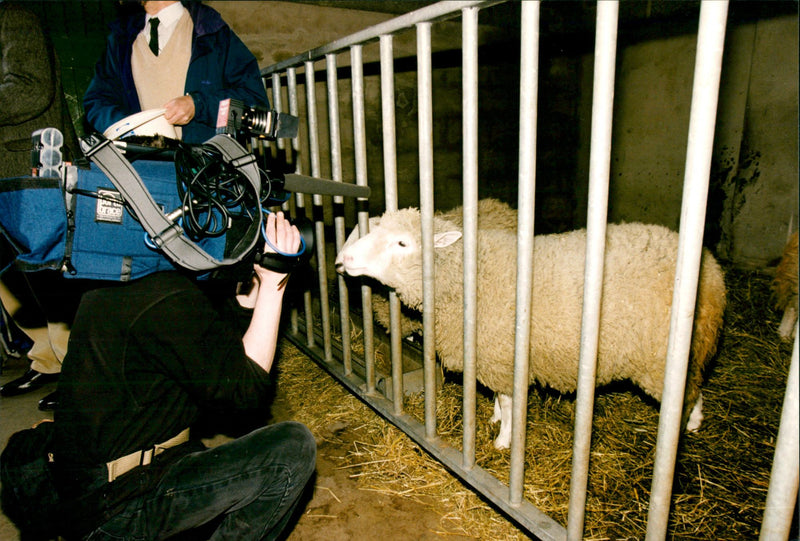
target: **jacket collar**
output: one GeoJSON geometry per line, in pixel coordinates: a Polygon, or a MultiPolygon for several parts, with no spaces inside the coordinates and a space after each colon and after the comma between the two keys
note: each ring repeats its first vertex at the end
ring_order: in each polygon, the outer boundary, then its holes
{"type": "Polygon", "coordinates": [[[217,11],[198,2],[186,2],[184,3],[189,11],[193,21],[195,34],[199,37],[215,33],[227,25],[217,11]]]}
{"type": "MultiPolygon", "coordinates": [[[[195,36],[200,37],[218,32],[227,25],[217,11],[198,2],[191,2],[183,2],[186,8],[188,9],[193,22],[195,36]]],[[[142,11],[122,20],[115,20],[110,23],[110,28],[112,33],[123,36],[128,41],[132,42],[145,26],[145,13],[142,11]]]]}

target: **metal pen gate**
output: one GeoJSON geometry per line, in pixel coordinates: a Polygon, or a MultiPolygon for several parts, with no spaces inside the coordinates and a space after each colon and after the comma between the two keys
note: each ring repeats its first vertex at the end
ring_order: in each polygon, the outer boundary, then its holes
{"type": "MultiPolygon", "coordinates": [[[[414,11],[261,70],[275,109],[300,115],[299,85],[305,92],[305,115],[300,119],[308,140],[303,149],[310,171],[302,171],[301,160],[296,160],[297,172],[321,177],[320,122],[317,116],[316,79],[318,64],[324,62],[327,91],[328,154],[332,179],[342,181],[341,129],[338,58],[349,53],[356,184],[368,186],[363,46],[378,41],[383,145],[383,174],[386,211],[398,208],[394,66],[394,37],[410,29],[416,30],[419,171],[423,245],[423,364],[425,408],[424,424],[403,412],[403,347],[399,331],[399,300],[390,293],[391,337],[391,388],[380,389],[376,379],[370,287],[361,286],[364,342],[363,357],[352,353],[347,283],[338,276],[340,338],[334,337],[329,290],[330,263],[326,236],[331,219],[337,252],[345,241],[344,200],[334,196],[332,209],[326,209],[322,196],[312,196],[310,213],[315,223],[318,292],[304,292],[303,310],[293,312],[289,338],[348,388],[535,537],[542,539],[578,539],[582,538],[587,485],[608,196],[618,14],[618,1],[598,1],[597,8],[584,304],[568,521],[565,528],[522,498],[528,378],[515,378],[510,473],[508,486],[475,464],[477,210],[478,192],[478,22],[480,9],[500,3],[496,1],[442,2],[414,11]],[[463,453],[439,439],[436,432],[436,378],[433,318],[433,165],[431,67],[431,26],[433,22],[461,19],[464,252],[464,346],[463,453]]],[[[665,539],[697,289],[728,2],[705,0],[701,5],[681,214],[679,250],[672,309],[666,373],[647,526],[647,539],[665,539]]],[[[519,2],[521,25],[519,135],[517,302],[514,374],[527,374],[533,252],[540,1],[519,2]]],[[[761,539],[787,539],[794,509],[785,505],[797,496],[798,448],[798,344],[795,340],[761,535],[761,539]]],[[[368,210],[364,200],[357,205],[360,232],[367,231],[368,210]]],[[[307,201],[298,193],[290,206],[297,215],[307,215],[307,201]]],[[[289,149],[279,140],[278,151],[301,155],[301,138],[294,138],[289,149]]]]}

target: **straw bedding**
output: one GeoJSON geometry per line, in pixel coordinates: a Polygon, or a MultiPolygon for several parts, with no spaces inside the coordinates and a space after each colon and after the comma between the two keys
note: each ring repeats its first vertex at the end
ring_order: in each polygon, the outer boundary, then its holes
{"type": "MultiPolygon", "coordinates": [[[[780,317],[770,303],[770,275],[728,268],[729,301],[719,351],[707,373],[704,389],[704,424],[698,433],[683,436],[678,453],[669,530],[669,538],[730,540],[757,539],[765,502],[792,345],[780,341],[776,332],[780,317]]],[[[441,515],[441,532],[472,536],[478,539],[524,539],[528,537],[388,422],[384,421],[287,342],[282,345],[278,383],[293,400],[297,418],[318,435],[334,423],[352,432],[352,446],[342,462],[362,489],[392,494],[428,505],[441,515]]],[[[644,538],[657,433],[658,405],[632,387],[621,385],[602,389],[597,393],[584,533],[589,540],[644,538]]],[[[525,486],[525,497],[557,521],[566,525],[571,467],[574,396],[561,396],[532,386],[529,397],[525,486]]],[[[490,393],[478,393],[476,463],[507,483],[510,453],[495,450],[491,444],[497,428],[487,422],[493,412],[490,393]]],[[[461,387],[456,374],[448,374],[437,398],[438,433],[457,447],[461,446],[461,387]]],[[[423,420],[423,396],[406,396],[405,411],[423,420]]]]}

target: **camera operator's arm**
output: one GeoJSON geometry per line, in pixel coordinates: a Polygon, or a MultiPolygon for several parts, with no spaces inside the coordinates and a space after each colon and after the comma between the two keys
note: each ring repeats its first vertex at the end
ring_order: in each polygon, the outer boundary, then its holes
{"type": "MultiPolygon", "coordinates": [[[[270,372],[276,347],[284,292],[287,275],[269,270],[259,265],[255,265],[257,283],[250,295],[255,299],[254,309],[250,324],[243,338],[244,348],[248,356],[266,371],[270,372]]],[[[285,219],[283,213],[269,214],[266,223],[267,238],[279,251],[297,252],[300,245],[300,234],[297,228],[285,219]]],[[[265,249],[271,251],[268,245],[265,249]]]]}

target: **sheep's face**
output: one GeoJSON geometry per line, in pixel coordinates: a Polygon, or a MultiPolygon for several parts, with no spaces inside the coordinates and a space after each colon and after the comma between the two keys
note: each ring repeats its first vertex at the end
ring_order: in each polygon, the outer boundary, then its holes
{"type": "MultiPolygon", "coordinates": [[[[404,303],[417,309],[422,303],[422,261],[420,215],[417,209],[409,208],[396,211],[390,211],[374,222],[370,220],[370,232],[365,236],[356,240],[352,233],[338,255],[335,262],[337,271],[353,276],[369,276],[396,290],[397,294],[404,303]]],[[[461,238],[461,232],[448,222],[439,219],[436,223],[437,232],[434,237],[434,248],[446,247],[461,238]]]]}
{"type": "Polygon", "coordinates": [[[367,235],[354,241],[352,234],[336,258],[336,268],[338,272],[354,276],[369,276],[393,288],[397,289],[411,282],[421,282],[421,257],[419,223],[419,212],[410,212],[415,209],[406,209],[399,211],[386,213],[378,220],[370,222],[370,230],[367,235]]]}

